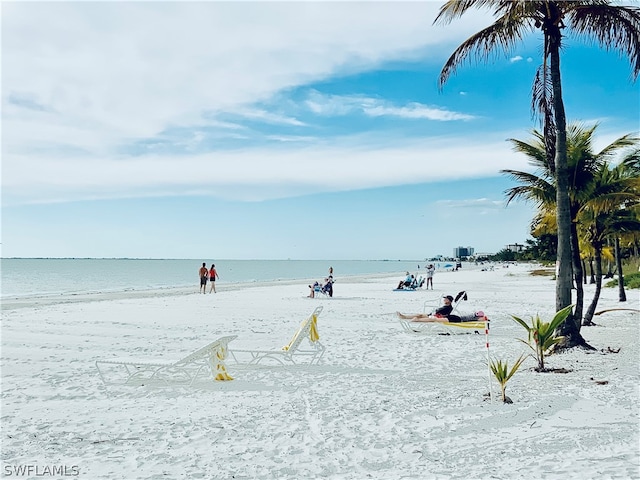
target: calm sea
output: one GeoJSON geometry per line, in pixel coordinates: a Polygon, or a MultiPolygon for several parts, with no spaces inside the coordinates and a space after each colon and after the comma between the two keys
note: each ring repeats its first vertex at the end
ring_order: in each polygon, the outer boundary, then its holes
{"type": "MultiPolygon", "coordinates": [[[[97,293],[139,291],[198,286],[198,270],[204,260],[174,259],[12,259],[0,259],[1,275],[1,299],[39,296],[75,295],[97,293]]],[[[369,261],[272,260],[215,260],[216,269],[220,277],[217,285],[301,279],[305,281],[320,280],[327,275],[330,266],[334,267],[334,277],[349,276],[410,271],[415,272],[421,261],[369,261]]]]}

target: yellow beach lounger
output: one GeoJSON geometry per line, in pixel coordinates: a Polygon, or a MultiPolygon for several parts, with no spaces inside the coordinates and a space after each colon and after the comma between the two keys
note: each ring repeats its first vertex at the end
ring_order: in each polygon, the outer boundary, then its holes
{"type": "Polygon", "coordinates": [[[489,320],[485,321],[451,322],[412,322],[404,319],[400,319],[401,326],[406,331],[410,333],[452,334],[459,334],[472,333],[483,334],[489,320]]]}

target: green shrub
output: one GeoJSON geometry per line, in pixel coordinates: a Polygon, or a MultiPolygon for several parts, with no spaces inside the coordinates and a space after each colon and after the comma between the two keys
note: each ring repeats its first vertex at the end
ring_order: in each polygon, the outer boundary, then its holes
{"type": "MultiPolygon", "coordinates": [[[[640,272],[636,272],[628,275],[623,276],[624,280],[624,284],[625,288],[632,289],[640,289],[640,272]]],[[[618,281],[617,277],[605,283],[605,287],[613,288],[618,286],[618,281]]]]}

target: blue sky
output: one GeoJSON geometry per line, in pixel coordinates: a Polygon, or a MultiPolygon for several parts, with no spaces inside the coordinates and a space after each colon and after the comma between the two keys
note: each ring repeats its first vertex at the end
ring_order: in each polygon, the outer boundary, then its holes
{"type": "MultiPolygon", "coordinates": [[[[526,139],[537,124],[530,111],[531,84],[540,60],[541,38],[533,35],[508,54],[462,67],[439,92],[436,80],[445,60],[462,41],[491,22],[491,16],[477,12],[448,26],[432,26],[441,2],[180,2],[2,2],[2,256],[281,259],[419,259],[438,254],[451,255],[455,246],[472,246],[479,252],[496,252],[508,244],[527,240],[533,208],[517,202],[505,207],[504,190],[514,185],[499,172],[505,168],[530,170],[525,158],[512,152],[508,138],[526,139]]],[[[639,129],[640,91],[631,81],[628,60],[569,36],[561,59],[567,120],[599,125],[596,147],[602,147],[620,136],[639,129]]]]}

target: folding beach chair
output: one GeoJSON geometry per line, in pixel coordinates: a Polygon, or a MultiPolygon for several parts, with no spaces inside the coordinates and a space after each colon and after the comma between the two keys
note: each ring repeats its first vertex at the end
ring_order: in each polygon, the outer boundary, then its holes
{"type": "Polygon", "coordinates": [[[238,364],[251,365],[256,365],[267,361],[272,360],[282,365],[294,365],[302,362],[312,365],[318,363],[324,354],[326,348],[320,343],[317,326],[317,321],[318,317],[324,308],[319,305],[310,316],[303,320],[293,336],[290,342],[280,350],[248,350],[230,349],[229,354],[231,359],[238,364]],[[308,339],[308,346],[303,345],[304,339],[308,339]]]}
{"type": "Polygon", "coordinates": [[[106,384],[138,384],[142,383],[185,384],[191,385],[201,374],[210,375],[215,380],[219,381],[234,380],[227,372],[225,361],[228,343],[238,336],[224,336],[181,359],[173,362],[164,359],[142,358],[123,358],[101,359],[94,362],[102,380],[106,384]],[[112,377],[121,378],[121,381],[111,381],[112,377]]]}

